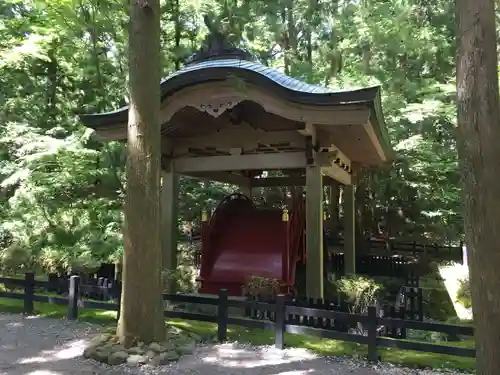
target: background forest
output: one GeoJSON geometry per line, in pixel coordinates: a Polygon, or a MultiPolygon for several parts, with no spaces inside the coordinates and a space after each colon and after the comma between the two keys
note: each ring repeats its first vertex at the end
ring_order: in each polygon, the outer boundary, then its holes
{"type": "MultiPolygon", "coordinates": [[[[389,235],[420,241],[457,242],[462,239],[462,228],[458,160],[453,132],[456,118],[455,91],[455,28],[453,2],[440,0],[168,0],[162,2],[162,67],[164,77],[183,66],[184,59],[197,49],[208,31],[203,21],[204,14],[212,17],[234,42],[252,51],[262,62],[308,82],[339,88],[382,85],[386,121],[397,157],[392,169],[385,171],[363,170],[357,191],[357,217],[360,232],[376,231],[381,226],[390,230],[389,235]]],[[[28,267],[39,266],[48,270],[63,270],[119,259],[122,251],[122,207],[124,191],[125,146],[120,144],[101,142],[78,122],[77,113],[107,111],[125,105],[127,100],[127,2],[111,0],[3,0],[0,4],[0,265],[7,268],[23,264],[28,267]]],[[[210,208],[233,188],[227,185],[181,177],[179,221],[198,219],[203,208],[210,208]]],[[[273,194],[263,190],[259,194],[273,194]]]]}

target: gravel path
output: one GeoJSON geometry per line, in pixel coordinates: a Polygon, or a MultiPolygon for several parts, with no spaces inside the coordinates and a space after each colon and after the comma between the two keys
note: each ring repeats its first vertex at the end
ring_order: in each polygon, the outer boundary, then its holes
{"type": "Polygon", "coordinates": [[[0,314],[0,375],[102,375],[106,374],[115,375],[121,374],[138,375],[185,375],[189,374],[218,375],[317,375],[321,374],[350,375],[434,375],[443,373],[424,370],[409,370],[383,364],[371,366],[352,360],[346,360],[318,357],[302,349],[290,349],[280,352],[268,347],[254,347],[236,344],[213,345],[198,349],[195,354],[183,357],[179,362],[171,365],[155,368],[145,366],[133,368],[125,366],[109,367],[90,360],[82,359],[81,355],[88,342],[98,331],[98,327],[85,323],[16,315],[0,314]]]}

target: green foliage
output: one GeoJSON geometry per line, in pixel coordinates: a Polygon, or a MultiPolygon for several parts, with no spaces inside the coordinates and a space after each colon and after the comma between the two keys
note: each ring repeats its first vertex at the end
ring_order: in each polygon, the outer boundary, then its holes
{"type": "Polygon", "coordinates": [[[442,279],[439,275],[439,272],[434,274],[431,274],[427,277],[421,278],[421,286],[423,290],[422,297],[423,295],[423,307],[426,318],[432,319],[438,321],[446,321],[451,318],[456,317],[456,312],[451,298],[442,279]]]}
{"type": "Polygon", "coordinates": [[[192,257],[195,251],[195,246],[183,244],[180,244],[178,248],[178,264],[176,270],[164,270],[162,273],[162,278],[165,292],[170,292],[169,288],[173,286],[176,292],[187,293],[191,293],[196,292],[197,288],[196,275],[197,277],[196,269],[193,264],[192,257]]]}
{"type": "MultiPolygon", "coordinates": [[[[162,69],[165,76],[183,65],[183,60],[198,47],[208,31],[202,16],[208,15],[216,27],[226,33],[232,41],[250,50],[264,63],[308,82],[341,88],[380,84],[383,88],[383,105],[391,140],[397,151],[397,159],[390,171],[363,170],[358,187],[358,224],[363,232],[375,231],[379,222],[393,235],[406,234],[417,240],[460,240],[462,232],[458,165],[454,137],[454,16],[451,2],[440,0],[430,2],[412,1],[279,1],[167,0],[162,3],[162,69]]],[[[75,113],[108,111],[127,103],[127,5],[121,1],[83,0],[74,4],[63,0],[49,1],[4,0],[0,6],[0,257],[3,267],[18,267],[23,264],[48,270],[93,269],[99,262],[120,259],[122,248],[125,150],[123,144],[102,142],[77,122],[75,113]]],[[[201,210],[213,208],[222,197],[235,190],[234,186],[181,177],[179,221],[199,221],[201,210]]],[[[282,205],[283,189],[262,188],[255,193],[275,205],[282,205]]],[[[241,80],[233,80],[234,86],[244,90],[241,80]]]]}
{"type": "Polygon", "coordinates": [[[1,269],[12,271],[22,271],[23,269],[30,270],[31,260],[31,254],[29,250],[22,246],[16,243],[14,243],[4,249],[0,254],[0,261],[1,269]]]}
{"type": "Polygon", "coordinates": [[[464,278],[466,279],[460,280],[460,284],[459,288],[457,292],[457,301],[461,304],[466,308],[472,308],[472,299],[469,278],[464,278]]]}
{"type": "Polygon", "coordinates": [[[273,300],[280,291],[282,284],[280,281],[272,278],[261,277],[255,276],[251,276],[246,282],[243,288],[243,294],[258,297],[265,300],[269,299],[273,300]]]}
{"type": "Polygon", "coordinates": [[[334,282],[338,291],[345,296],[347,301],[351,306],[350,308],[352,313],[365,314],[370,306],[374,305],[383,289],[382,286],[372,279],[361,276],[346,276],[334,282]]]}

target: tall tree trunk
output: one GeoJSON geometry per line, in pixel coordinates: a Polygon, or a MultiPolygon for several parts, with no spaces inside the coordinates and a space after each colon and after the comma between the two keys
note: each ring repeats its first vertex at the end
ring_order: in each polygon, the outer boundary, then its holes
{"type": "Polygon", "coordinates": [[[294,0],[289,0],[287,4],[287,9],[286,13],[287,17],[287,23],[286,21],[287,29],[288,41],[289,59],[288,61],[290,73],[292,76],[296,75],[297,59],[299,58],[298,49],[297,33],[294,14],[294,0]]]}
{"type": "Polygon", "coordinates": [[[283,4],[280,11],[281,21],[284,28],[283,34],[281,35],[280,44],[282,49],[284,53],[284,71],[286,75],[290,75],[290,43],[289,39],[288,30],[286,27],[287,23],[287,11],[286,4],[283,4]]]}
{"type": "Polygon", "coordinates": [[[315,28],[313,24],[313,18],[318,10],[318,0],[309,0],[308,6],[306,12],[306,17],[307,25],[305,26],[306,46],[306,60],[308,64],[308,76],[310,82],[312,82],[313,76],[313,40],[312,42],[313,36],[313,31],[315,28]]]}
{"type": "Polygon", "coordinates": [[[48,57],[49,59],[46,64],[47,66],[47,76],[48,84],[47,88],[46,105],[46,115],[43,123],[46,128],[51,128],[49,127],[55,126],[57,111],[57,102],[58,76],[58,62],[57,62],[55,46],[52,46],[48,52],[48,57]]]}
{"type": "Polygon", "coordinates": [[[130,99],[128,133],[127,181],[125,207],[123,279],[123,288],[121,304],[121,316],[117,330],[118,337],[124,345],[129,346],[136,340],[145,342],[160,341],[164,339],[165,335],[162,300],[161,266],[162,262],[160,227],[160,55],[160,13],[159,0],[134,0],[130,2],[129,56],[129,71],[130,99]]]}
{"type": "Polygon", "coordinates": [[[95,74],[96,81],[97,93],[99,97],[99,106],[96,110],[101,111],[101,103],[105,96],[104,88],[103,79],[101,71],[100,62],[98,40],[98,32],[96,19],[96,15],[97,11],[95,5],[96,4],[91,3],[92,14],[91,15],[91,25],[89,31],[91,39],[92,47],[92,54],[94,62],[94,66],[96,70],[96,76],[95,74]]]}
{"type": "Polygon", "coordinates": [[[500,373],[500,289],[498,285],[498,269],[500,265],[500,224],[499,220],[500,204],[500,150],[498,143],[500,136],[500,112],[496,49],[495,12],[493,0],[457,0],[456,5],[459,50],[457,62],[458,128],[458,146],[464,186],[465,234],[468,251],[474,320],[476,329],[475,336],[477,348],[477,375],[492,375],[500,373]]]}
{"type": "Polygon", "coordinates": [[[175,69],[178,70],[181,68],[181,59],[179,55],[180,51],[181,35],[181,30],[182,26],[180,20],[180,2],[179,0],[175,0],[174,3],[175,6],[174,11],[174,19],[175,41],[176,54],[175,59],[175,69]]]}

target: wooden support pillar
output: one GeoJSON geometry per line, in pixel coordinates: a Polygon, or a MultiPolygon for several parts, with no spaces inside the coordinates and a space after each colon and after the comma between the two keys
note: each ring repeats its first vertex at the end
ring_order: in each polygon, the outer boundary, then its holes
{"type": "Polygon", "coordinates": [[[245,171],[243,172],[242,173],[243,177],[246,181],[245,183],[241,184],[239,184],[240,192],[251,199],[253,199],[253,194],[252,190],[253,186],[252,181],[255,175],[255,173],[251,171],[245,171]]]}
{"type": "Polygon", "coordinates": [[[356,273],[356,248],[355,237],[356,239],[355,230],[355,185],[345,185],[343,188],[342,200],[343,204],[344,236],[344,267],[345,275],[356,273]]]}
{"type": "Polygon", "coordinates": [[[324,289],[323,284],[323,185],[321,167],[317,166],[311,166],[306,168],[306,254],[307,258],[306,263],[306,292],[308,298],[323,298],[323,293],[324,289]]]}
{"type": "Polygon", "coordinates": [[[160,206],[161,210],[161,223],[162,245],[162,263],[163,261],[162,269],[168,271],[176,270],[177,266],[177,222],[178,200],[178,186],[179,182],[178,175],[172,171],[162,171],[161,196],[160,206]]]}

